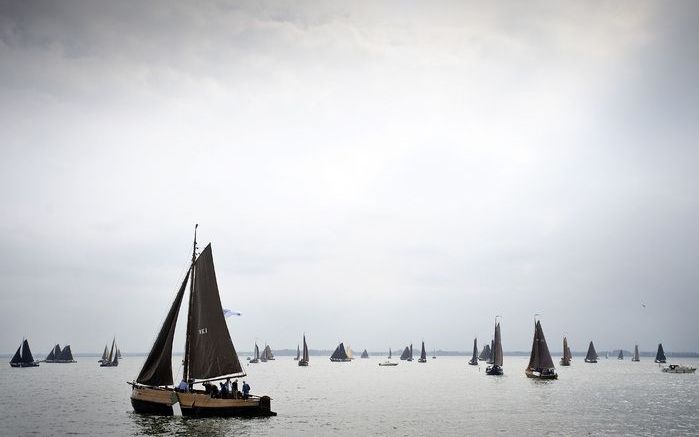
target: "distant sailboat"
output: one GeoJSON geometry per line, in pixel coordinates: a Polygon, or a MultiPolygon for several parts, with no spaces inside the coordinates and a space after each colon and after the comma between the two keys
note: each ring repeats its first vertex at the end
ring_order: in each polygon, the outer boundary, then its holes
{"type": "Polygon", "coordinates": [[[259,363],[260,359],[260,351],[258,346],[256,342],[254,348],[254,354],[253,359],[252,359],[248,362],[253,364],[255,363],[259,363]]]}
{"type": "Polygon", "coordinates": [[[107,360],[102,362],[99,367],[117,367],[119,363],[119,361],[118,357],[116,353],[116,347],[115,338],[113,338],[113,340],[109,355],[108,354],[107,360]]]}
{"type": "Polygon", "coordinates": [[[351,357],[348,355],[343,342],[341,342],[337,347],[331,356],[329,361],[338,362],[347,362],[351,361],[351,357]]]}
{"type": "Polygon", "coordinates": [[[366,349],[365,348],[360,357],[360,358],[364,359],[368,359],[369,357],[369,355],[366,349]]]}
{"type": "Polygon", "coordinates": [[[467,363],[470,365],[474,365],[472,366],[478,365],[478,355],[477,342],[477,338],[474,338],[473,347],[473,351],[471,360],[467,363]]]}
{"type": "Polygon", "coordinates": [[[432,359],[436,359],[437,358],[436,353],[436,347],[433,351],[433,354],[432,359]]]}
{"type": "Polygon", "coordinates": [[[265,347],[263,351],[262,352],[260,359],[261,362],[266,362],[270,360],[275,360],[274,356],[271,349],[269,345],[265,345],[265,347]]]}
{"type": "Polygon", "coordinates": [[[485,362],[489,361],[491,352],[490,347],[488,344],[486,344],[480,354],[478,358],[479,361],[485,361],[485,362]]]}
{"type": "Polygon", "coordinates": [[[297,361],[300,359],[301,354],[299,345],[297,343],[297,354],[295,358],[293,359],[297,361]]]}
{"type": "Polygon", "coordinates": [[[503,353],[501,341],[500,323],[498,322],[496,316],[494,339],[492,343],[492,365],[486,368],[486,374],[496,376],[503,375],[503,353]]]}
{"type": "Polygon", "coordinates": [[[267,396],[250,396],[245,399],[223,396],[215,397],[201,389],[197,389],[195,385],[245,376],[230,335],[221,304],[210,243],[197,257],[196,227],[191,265],[178,291],[152,347],[135,382],[132,383],[131,403],[136,413],[173,415],[173,404],[178,403],[183,416],[272,416],[276,414],[270,410],[272,400],[267,396]],[[188,282],[190,290],[187,309],[183,366],[181,372],[184,389],[175,390],[172,367],[172,347],[178,316],[188,282]]]}
{"type": "Polygon", "coordinates": [[[655,363],[666,363],[666,358],[662,344],[663,343],[659,343],[657,352],[655,360],[655,363]]]}
{"type": "Polygon", "coordinates": [[[489,355],[486,361],[486,364],[494,364],[494,357],[495,343],[495,339],[491,340],[491,344],[488,350],[489,350],[489,355]]]}
{"type": "Polygon", "coordinates": [[[308,366],[309,364],[309,354],[305,336],[305,333],[303,336],[303,351],[302,356],[298,363],[299,366],[308,366]]]}
{"type": "Polygon", "coordinates": [[[99,363],[103,363],[103,362],[107,361],[108,355],[108,344],[105,344],[104,350],[102,356],[100,360],[98,360],[99,363]]]}
{"type": "Polygon", "coordinates": [[[592,341],[591,340],[588,349],[587,354],[584,361],[587,363],[597,363],[598,357],[594,345],[592,341]]]}
{"type": "Polygon", "coordinates": [[[425,349],[424,341],[422,341],[421,352],[420,357],[418,360],[419,363],[426,363],[427,361],[427,357],[425,349]]]}
{"type": "Polygon", "coordinates": [[[618,360],[622,360],[624,359],[623,350],[621,349],[620,348],[619,353],[617,358],[618,360]]]}
{"type": "Polygon", "coordinates": [[[407,360],[409,359],[411,355],[410,349],[407,345],[400,356],[400,360],[407,360]]]}
{"type": "Polygon", "coordinates": [[[61,354],[61,348],[59,344],[56,344],[49,353],[45,359],[44,362],[49,363],[55,363],[57,359],[61,354]]]}
{"type": "Polygon", "coordinates": [[[609,354],[607,350],[605,353],[605,359],[608,359],[609,358],[609,354]]]}
{"type": "Polygon", "coordinates": [[[389,348],[389,353],[386,361],[382,362],[379,363],[379,366],[396,366],[399,364],[396,362],[392,362],[391,360],[392,356],[392,352],[390,346],[389,348]]]}
{"type": "Polygon", "coordinates": [[[639,362],[640,360],[640,356],[639,352],[638,345],[635,345],[634,352],[632,359],[632,362],[639,362]]]}
{"type": "Polygon", "coordinates": [[[571,361],[572,359],[572,355],[568,345],[567,338],[568,337],[564,337],[563,344],[563,356],[560,361],[561,366],[570,366],[571,361]]]}
{"type": "Polygon", "coordinates": [[[409,359],[408,357],[407,361],[412,362],[413,360],[413,346],[414,345],[410,344],[409,355],[409,359]]]}
{"type": "Polygon", "coordinates": [[[122,355],[121,354],[120,349],[117,348],[116,354],[118,359],[122,359],[122,355]]]}
{"type": "Polygon", "coordinates": [[[34,360],[32,353],[30,349],[29,344],[27,339],[23,339],[23,341],[20,345],[10,361],[11,367],[19,368],[32,367],[38,367],[39,363],[34,360]]]}
{"type": "Polygon", "coordinates": [[[76,362],[73,357],[70,345],[66,345],[61,351],[60,355],[57,358],[55,362],[60,363],[74,363],[76,362]]]}
{"type": "Polygon", "coordinates": [[[536,321],[533,343],[529,363],[525,371],[526,376],[530,378],[545,379],[557,379],[558,376],[555,370],[554,364],[547,345],[541,325],[540,321],[536,321]]]}

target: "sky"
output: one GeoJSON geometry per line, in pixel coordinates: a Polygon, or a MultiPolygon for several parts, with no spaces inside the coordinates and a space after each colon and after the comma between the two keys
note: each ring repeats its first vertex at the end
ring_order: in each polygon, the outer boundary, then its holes
{"type": "Polygon", "coordinates": [[[564,334],[576,352],[594,340],[598,350],[639,347],[651,352],[661,340],[667,351],[698,351],[699,159],[699,3],[693,1],[367,2],[0,1],[0,321],[0,351],[11,354],[26,335],[35,352],[46,353],[56,343],[72,345],[73,352],[99,352],[115,334],[124,352],[148,351],[189,263],[194,224],[198,222],[200,248],[211,241],[223,306],[243,313],[227,320],[235,346],[247,352],[256,340],[278,349],[295,347],[305,331],[312,349],[333,349],[341,340],[358,350],[382,351],[425,340],[428,349],[469,350],[474,336],[489,342],[495,316],[500,314],[504,350],[527,351],[531,344],[534,315],[538,313],[551,350],[559,351],[564,334]]]}

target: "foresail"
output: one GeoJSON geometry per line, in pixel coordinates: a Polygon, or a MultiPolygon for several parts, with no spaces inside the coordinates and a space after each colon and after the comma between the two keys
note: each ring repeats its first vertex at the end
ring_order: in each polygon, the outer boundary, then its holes
{"type": "Polygon", "coordinates": [[[188,271],[165,319],[158,335],[138,376],[137,381],[142,384],[154,386],[158,386],[173,385],[172,366],[172,347],[176,324],[183,297],[189,277],[189,271],[188,271]]]}

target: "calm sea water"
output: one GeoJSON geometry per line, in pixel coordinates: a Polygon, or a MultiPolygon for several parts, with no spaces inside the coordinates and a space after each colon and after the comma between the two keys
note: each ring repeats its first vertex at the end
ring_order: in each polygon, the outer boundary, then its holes
{"type": "MultiPolygon", "coordinates": [[[[99,368],[95,358],[80,358],[77,364],[41,364],[40,368],[12,369],[7,365],[0,367],[0,385],[3,395],[0,434],[5,435],[299,435],[424,435],[429,434],[456,435],[494,434],[593,435],[610,434],[649,435],[699,435],[699,374],[681,375],[664,374],[648,359],[639,363],[609,359],[594,365],[576,359],[570,368],[558,368],[560,380],[549,382],[528,380],[523,373],[526,358],[506,356],[504,377],[487,377],[482,368],[467,366],[465,357],[440,357],[425,364],[401,362],[397,367],[380,367],[376,364],[384,358],[356,359],[350,363],[332,363],[326,358],[312,356],[309,368],[299,368],[291,357],[281,357],[272,362],[248,366],[246,379],[256,394],[269,394],[278,417],[250,419],[196,419],[177,417],[152,417],[133,414],[129,401],[130,387],[124,382],[137,376],[144,357],[126,357],[117,368],[99,368]]],[[[677,359],[672,361],[699,366],[698,359],[677,359]]]]}

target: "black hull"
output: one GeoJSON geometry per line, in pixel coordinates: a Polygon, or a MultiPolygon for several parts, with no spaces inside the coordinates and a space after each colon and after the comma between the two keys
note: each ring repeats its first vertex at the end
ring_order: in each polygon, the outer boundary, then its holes
{"type": "Polygon", "coordinates": [[[144,401],[136,399],[131,398],[131,403],[133,408],[135,412],[141,414],[173,416],[173,411],[172,407],[160,403],[144,401]]]}
{"type": "Polygon", "coordinates": [[[352,360],[348,358],[346,359],[336,359],[330,358],[330,361],[335,362],[349,362],[352,360]]]}
{"type": "Polygon", "coordinates": [[[655,360],[655,363],[664,364],[666,363],[666,360],[655,360]]]}
{"type": "Polygon", "coordinates": [[[117,364],[101,364],[100,367],[116,367],[119,365],[117,364]]]}
{"type": "Polygon", "coordinates": [[[22,368],[35,367],[39,367],[39,363],[33,362],[35,363],[10,363],[11,367],[16,368],[22,368]]]}
{"type": "Polygon", "coordinates": [[[467,363],[472,366],[476,366],[478,365],[478,361],[476,361],[472,360],[467,363]]]}
{"type": "Polygon", "coordinates": [[[501,367],[497,366],[494,366],[486,368],[486,374],[492,376],[500,376],[504,374],[503,370],[501,367]]]}
{"type": "Polygon", "coordinates": [[[425,363],[428,361],[425,359],[419,359],[418,362],[421,363],[425,363]]]}
{"type": "Polygon", "coordinates": [[[302,360],[298,362],[298,366],[305,367],[309,365],[308,361],[304,361],[302,360]]]}
{"type": "Polygon", "coordinates": [[[587,363],[597,363],[597,360],[591,360],[585,359],[584,361],[587,363]]]}

